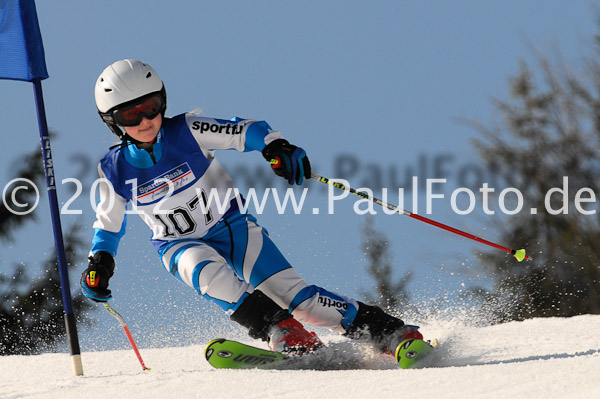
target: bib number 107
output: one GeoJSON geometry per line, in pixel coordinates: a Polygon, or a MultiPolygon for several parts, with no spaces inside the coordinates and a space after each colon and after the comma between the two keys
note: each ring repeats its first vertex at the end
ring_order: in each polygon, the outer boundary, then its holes
{"type": "Polygon", "coordinates": [[[165,212],[159,212],[154,214],[155,219],[163,225],[164,229],[164,237],[171,237],[187,235],[193,233],[196,229],[197,223],[192,216],[192,211],[196,210],[199,206],[204,215],[205,224],[208,225],[213,221],[213,216],[211,211],[208,206],[208,201],[207,196],[204,190],[197,190],[200,192],[186,203],[186,207],[181,206],[165,212]]]}

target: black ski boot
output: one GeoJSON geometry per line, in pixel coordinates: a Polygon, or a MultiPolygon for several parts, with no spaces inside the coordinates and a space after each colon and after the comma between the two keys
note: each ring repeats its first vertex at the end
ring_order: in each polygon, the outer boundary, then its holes
{"type": "Polygon", "coordinates": [[[273,301],[260,291],[256,290],[246,298],[236,311],[232,314],[230,318],[248,329],[248,334],[255,339],[260,339],[268,343],[271,350],[282,352],[298,354],[313,351],[323,345],[317,336],[313,333],[307,331],[288,311],[281,308],[273,301]]]}
{"type": "Polygon", "coordinates": [[[353,323],[344,335],[350,338],[355,339],[366,340],[374,344],[377,349],[383,353],[387,353],[394,354],[397,347],[400,343],[406,339],[423,339],[422,334],[418,331],[418,327],[410,325],[406,325],[403,321],[386,313],[380,308],[376,306],[367,305],[359,301],[359,308],[355,319],[353,323]]]}

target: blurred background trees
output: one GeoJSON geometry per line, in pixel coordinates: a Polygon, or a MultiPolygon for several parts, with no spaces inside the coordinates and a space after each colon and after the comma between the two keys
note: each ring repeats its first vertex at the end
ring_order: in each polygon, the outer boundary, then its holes
{"type": "MultiPolygon", "coordinates": [[[[51,350],[54,345],[65,340],[66,336],[62,298],[56,256],[54,246],[47,249],[51,256],[40,265],[16,263],[12,270],[0,270],[0,355],[33,354],[46,350],[51,350]]],[[[27,222],[36,221],[36,211],[23,215],[17,215],[8,210],[5,203],[0,203],[0,246],[6,246],[18,239],[18,232],[27,222]]],[[[17,170],[15,178],[23,178],[32,181],[38,188],[46,186],[41,151],[37,150],[22,157],[22,167],[17,170]]],[[[68,267],[73,270],[87,248],[81,237],[80,228],[75,224],[65,235],[65,249],[68,267]]],[[[91,302],[84,299],[81,294],[73,295],[73,307],[76,315],[82,315],[91,308],[91,302]]],[[[15,190],[14,195],[18,203],[35,203],[35,193],[31,190],[15,190]]],[[[31,242],[31,251],[44,251],[40,244],[31,242]]],[[[9,189],[5,198],[10,198],[13,194],[9,189]]],[[[47,244],[53,245],[51,238],[47,244]]],[[[77,318],[82,321],[82,317],[77,318]]]]}
{"type": "Polygon", "coordinates": [[[502,231],[499,240],[512,248],[525,247],[533,260],[519,263],[501,253],[490,251],[483,255],[483,266],[493,273],[496,283],[492,290],[480,291],[487,302],[503,302],[511,305],[497,311],[503,320],[519,320],[532,317],[569,316],[587,313],[600,313],[600,229],[597,196],[600,192],[600,44],[598,40],[595,55],[583,61],[581,72],[568,65],[557,56],[555,61],[538,53],[534,67],[522,61],[519,72],[509,80],[511,99],[495,100],[495,106],[502,121],[491,127],[473,124],[482,136],[474,143],[482,159],[492,165],[507,186],[516,188],[522,193],[524,208],[519,214],[499,218],[493,229],[502,231]],[[529,212],[533,206],[537,209],[536,215],[529,212]],[[546,201],[551,210],[544,209],[546,201]]]}
{"type": "Polygon", "coordinates": [[[374,290],[363,290],[361,294],[366,302],[394,312],[406,312],[411,305],[410,298],[407,287],[412,278],[412,272],[407,272],[401,277],[394,281],[394,276],[393,257],[390,251],[389,242],[385,234],[375,229],[373,217],[367,217],[361,231],[362,234],[361,239],[362,250],[367,260],[367,273],[374,279],[375,285],[374,290]]]}
{"type": "MultiPolygon", "coordinates": [[[[496,241],[511,248],[525,248],[533,259],[519,263],[499,250],[477,251],[484,272],[494,279],[493,288],[472,287],[462,300],[479,303],[493,322],[525,319],[535,317],[568,316],[600,312],[600,226],[597,197],[600,193],[600,36],[597,36],[593,56],[584,59],[575,66],[566,64],[559,55],[545,56],[533,49],[534,63],[522,61],[517,73],[509,78],[510,98],[492,100],[500,120],[492,126],[472,121],[467,122],[480,134],[473,144],[483,162],[487,164],[503,187],[493,187],[496,200],[499,193],[506,187],[518,189],[522,195],[523,210],[514,215],[505,215],[496,208],[494,216],[484,216],[490,230],[500,232],[496,241]]],[[[366,268],[375,281],[375,291],[362,293],[366,299],[385,307],[400,308],[408,306],[407,286],[412,276],[407,274],[394,283],[392,276],[393,269],[387,239],[373,228],[372,221],[367,220],[364,227],[362,248],[368,263],[366,268]]],[[[515,209],[518,204],[516,195],[512,193],[504,197],[506,209],[515,209]]]]}

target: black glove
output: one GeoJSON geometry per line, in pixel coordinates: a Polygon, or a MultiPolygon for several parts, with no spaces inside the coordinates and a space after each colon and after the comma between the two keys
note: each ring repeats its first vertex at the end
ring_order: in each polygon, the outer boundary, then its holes
{"type": "Polygon", "coordinates": [[[266,160],[270,162],[273,170],[277,175],[287,179],[289,184],[293,185],[294,183],[301,185],[304,178],[311,178],[311,169],[309,160],[304,150],[291,144],[287,140],[281,139],[277,139],[267,145],[262,151],[262,153],[266,160]]]}
{"type": "Polygon", "coordinates": [[[105,302],[112,298],[111,292],[108,288],[108,283],[114,272],[115,264],[112,255],[104,251],[99,251],[88,258],[89,261],[88,266],[82,274],[80,282],[82,289],[82,293],[87,297],[96,302],[105,302]]]}

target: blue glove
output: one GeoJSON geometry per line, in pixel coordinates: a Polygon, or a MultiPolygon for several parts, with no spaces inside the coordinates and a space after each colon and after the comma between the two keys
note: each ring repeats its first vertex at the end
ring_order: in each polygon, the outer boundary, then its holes
{"type": "Polygon", "coordinates": [[[287,140],[281,139],[277,139],[267,145],[262,151],[262,153],[266,160],[270,162],[273,170],[277,175],[286,179],[291,186],[295,183],[299,185],[303,184],[303,178],[311,178],[311,168],[309,160],[304,150],[291,144],[287,140]]]}
{"type": "Polygon", "coordinates": [[[80,282],[83,295],[96,302],[105,302],[112,298],[111,292],[108,288],[108,283],[114,272],[115,264],[112,255],[104,251],[99,251],[88,258],[89,260],[88,266],[82,274],[80,282]]]}

